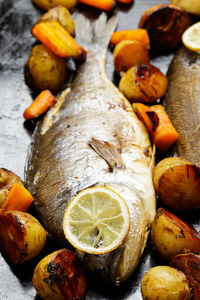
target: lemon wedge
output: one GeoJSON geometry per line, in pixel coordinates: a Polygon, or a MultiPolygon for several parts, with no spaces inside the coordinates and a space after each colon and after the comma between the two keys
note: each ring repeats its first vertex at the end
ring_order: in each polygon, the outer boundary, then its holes
{"type": "Polygon", "coordinates": [[[185,46],[190,50],[199,52],[200,50],[200,22],[198,22],[191,26],[183,33],[182,37],[182,41],[185,46]]]}
{"type": "Polygon", "coordinates": [[[113,250],[120,246],[123,242],[129,230],[130,224],[130,219],[129,210],[124,199],[111,189],[100,186],[98,187],[89,188],[80,192],[76,197],[72,199],[65,212],[63,220],[63,230],[66,238],[75,248],[88,253],[95,254],[104,254],[113,250]]]}

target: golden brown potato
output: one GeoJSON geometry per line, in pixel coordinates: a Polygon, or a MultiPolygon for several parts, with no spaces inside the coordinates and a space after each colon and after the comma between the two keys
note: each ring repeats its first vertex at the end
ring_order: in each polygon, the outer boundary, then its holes
{"type": "Polygon", "coordinates": [[[160,70],[156,67],[150,64],[145,64],[143,63],[133,67],[126,72],[121,79],[119,85],[120,90],[129,101],[134,102],[140,102],[148,104],[152,104],[156,102],[156,100],[163,97],[167,89],[168,85],[168,80],[160,70]]]}
{"type": "Polygon", "coordinates": [[[187,277],[192,290],[193,300],[199,300],[200,298],[200,256],[192,253],[188,253],[184,254],[181,254],[177,255],[171,260],[170,265],[175,268],[183,272],[187,277]]]}
{"type": "Polygon", "coordinates": [[[157,213],[154,221],[151,228],[151,238],[154,245],[156,249],[166,260],[170,260],[176,255],[184,251],[188,251],[196,253],[200,251],[200,234],[192,227],[187,224],[182,220],[176,216],[165,209],[164,208],[160,208],[157,213]]]}
{"type": "Polygon", "coordinates": [[[176,47],[181,43],[181,38],[183,33],[191,24],[191,20],[190,15],[186,12],[173,5],[169,4],[161,4],[154,6],[149,9],[145,11],[140,20],[139,27],[147,30],[150,39],[151,47],[155,52],[166,52],[170,51],[176,47]]]}
{"type": "Polygon", "coordinates": [[[23,183],[21,179],[16,174],[11,171],[6,169],[0,168],[0,206],[1,208],[2,204],[6,198],[7,195],[9,190],[11,187],[15,182],[21,185],[23,185],[23,183]]]}
{"type": "Polygon", "coordinates": [[[145,46],[141,42],[137,41],[124,40],[117,44],[117,45],[114,50],[113,55],[115,71],[121,75],[129,69],[134,66],[141,63],[148,63],[149,61],[149,55],[147,50],[145,46]]]}
{"type": "Polygon", "coordinates": [[[12,210],[0,214],[0,237],[1,249],[5,256],[11,261],[16,264],[21,264],[25,262],[30,260],[38,255],[44,246],[46,242],[46,232],[42,226],[34,217],[27,213],[19,211],[12,210]]]}
{"type": "Polygon", "coordinates": [[[47,89],[54,93],[58,92],[62,87],[66,80],[67,76],[67,70],[66,61],[62,58],[58,57],[43,45],[41,44],[33,47],[32,51],[24,69],[25,74],[25,78],[28,85],[34,89],[43,90],[47,89]]]}
{"type": "Polygon", "coordinates": [[[72,11],[73,11],[75,7],[77,4],[77,0],[32,0],[35,5],[36,5],[43,10],[47,11],[48,10],[59,5],[61,5],[72,11]]]}
{"type": "Polygon", "coordinates": [[[33,284],[37,292],[42,299],[55,300],[77,300],[82,299],[85,293],[86,289],[86,282],[84,274],[82,268],[80,267],[75,254],[71,251],[66,249],[62,249],[51,254],[42,259],[38,264],[35,269],[33,277],[33,284]]]}
{"type": "Polygon", "coordinates": [[[164,159],[158,163],[154,170],[153,177],[154,184],[156,191],[159,196],[160,201],[161,201],[170,208],[174,210],[180,211],[187,210],[192,210],[200,208],[200,168],[190,162],[177,157],[173,157],[164,159]]]}
{"type": "Polygon", "coordinates": [[[171,3],[177,6],[182,9],[194,14],[199,15],[200,15],[200,1],[198,0],[171,0],[171,3]]]}
{"type": "Polygon", "coordinates": [[[53,8],[43,15],[39,21],[42,21],[51,20],[59,22],[62,27],[66,30],[73,36],[75,35],[75,24],[73,19],[69,11],[66,7],[60,5],[58,6],[53,8]]]}
{"type": "Polygon", "coordinates": [[[190,300],[191,295],[190,294],[190,289],[188,281],[184,273],[173,268],[168,266],[158,266],[149,270],[144,276],[142,280],[141,287],[142,296],[144,300],[168,300],[166,299],[175,300],[190,300]]]}

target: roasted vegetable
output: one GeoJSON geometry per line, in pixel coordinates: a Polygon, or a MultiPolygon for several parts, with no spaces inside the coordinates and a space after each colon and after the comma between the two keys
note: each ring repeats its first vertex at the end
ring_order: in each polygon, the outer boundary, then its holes
{"type": "Polygon", "coordinates": [[[3,203],[0,209],[0,213],[1,213],[7,210],[14,210],[27,211],[28,209],[31,205],[34,199],[33,198],[29,191],[20,183],[15,182],[11,187],[8,192],[6,198],[3,203]]]}
{"type": "Polygon", "coordinates": [[[32,0],[35,5],[36,5],[43,10],[48,10],[59,5],[61,5],[71,10],[75,10],[74,9],[77,3],[77,0],[32,0]]]}
{"type": "Polygon", "coordinates": [[[145,63],[149,63],[149,55],[147,50],[145,46],[140,42],[136,41],[124,40],[117,44],[114,50],[113,55],[115,71],[121,75],[132,67],[138,65],[136,64],[145,63]]]}
{"type": "Polygon", "coordinates": [[[200,256],[192,253],[188,253],[184,254],[180,254],[176,256],[171,260],[170,265],[175,268],[183,272],[187,277],[192,290],[193,300],[199,300],[200,298],[200,256]]]}
{"type": "Polygon", "coordinates": [[[11,187],[15,182],[23,186],[23,183],[21,179],[16,174],[11,171],[6,169],[0,168],[0,207],[1,207],[6,198],[9,191],[11,187]]]}
{"type": "Polygon", "coordinates": [[[108,11],[111,10],[114,4],[114,0],[94,0],[96,1],[92,0],[78,0],[78,2],[91,6],[98,8],[102,10],[108,11]]]}
{"type": "Polygon", "coordinates": [[[39,21],[45,21],[50,20],[57,21],[70,35],[74,36],[75,34],[75,24],[73,19],[68,9],[65,7],[61,5],[58,6],[53,8],[43,15],[39,21]]]}
{"type": "Polygon", "coordinates": [[[198,0],[171,0],[171,3],[175,5],[184,10],[197,15],[200,15],[200,1],[198,0]]]}
{"type": "Polygon", "coordinates": [[[155,52],[166,52],[170,51],[176,47],[181,43],[181,38],[183,33],[191,24],[191,20],[190,15],[186,12],[170,4],[160,4],[155,6],[154,6],[144,12],[139,23],[139,28],[143,28],[147,30],[150,39],[151,47],[155,52]]]}
{"type": "Polygon", "coordinates": [[[154,221],[151,228],[151,238],[154,245],[157,251],[167,260],[172,259],[175,255],[180,253],[184,251],[188,251],[196,253],[200,251],[200,234],[192,227],[187,224],[182,220],[176,216],[165,209],[161,207],[158,211],[154,221]]]}
{"type": "Polygon", "coordinates": [[[168,266],[158,266],[149,270],[144,276],[142,280],[141,287],[142,296],[144,300],[168,300],[166,299],[175,300],[190,300],[191,295],[190,294],[190,289],[188,281],[184,273],[173,268],[168,266]]]}
{"type": "Polygon", "coordinates": [[[24,118],[28,120],[29,119],[36,118],[53,106],[56,102],[56,100],[55,98],[49,90],[45,90],[41,92],[32,103],[24,112],[24,118]]]}
{"type": "Polygon", "coordinates": [[[43,90],[47,89],[54,93],[58,92],[62,87],[66,80],[67,76],[67,70],[66,61],[62,58],[58,57],[47,48],[41,44],[33,47],[29,58],[25,66],[24,70],[25,74],[25,78],[28,85],[34,89],[43,90]]]}
{"type": "Polygon", "coordinates": [[[66,249],[62,249],[51,254],[42,259],[38,264],[35,269],[33,277],[33,284],[37,292],[42,299],[55,300],[77,300],[82,299],[85,293],[86,289],[86,282],[84,274],[82,268],[80,267],[76,257],[73,252],[66,249]]]}
{"type": "Polygon", "coordinates": [[[158,163],[154,170],[153,179],[155,188],[160,200],[171,209],[179,211],[186,210],[192,210],[200,208],[200,168],[190,162],[177,157],[170,157],[162,160],[158,163]]]}
{"type": "Polygon", "coordinates": [[[72,57],[79,60],[84,60],[86,56],[86,51],[79,45],[77,43],[73,37],[56,21],[50,20],[46,20],[48,21],[41,21],[35,24],[32,29],[32,34],[39,40],[49,49],[55,54],[60,57],[72,57]]]}
{"type": "Polygon", "coordinates": [[[126,30],[114,32],[111,37],[111,41],[110,39],[111,44],[115,46],[120,42],[124,40],[131,40],[135,41],[135,40],[140,42],[148,49],[150,49],[150,42],[148,34],[146,30],[144,29],[129,29],[131,30],[126,30]]]}
{"type": "Polygon", "coordinates": [[[0,238],[1,250],[7,258],[11,261],[16,264],[21,264],[25,262],[30,260],[38,255],[44,246],[46,242],[46,232],[42,226],[34,217],[27,213],[13,210],[11,211],[7,211],[1,214],[0,215],[0,238]]]}
{"type": "Polygon", "coordinates": [[[157,99],[162,98],[167,90],[168,84],[167,78],[165,76],[158,68],[150,64],[146,64],[142,63],[135,66],[128,70],[123,76],[120,81],[119,86],[120,91],[122,92],[127,99],[134,102],[135,101],[150,104],[155,103],[157,99]]]}

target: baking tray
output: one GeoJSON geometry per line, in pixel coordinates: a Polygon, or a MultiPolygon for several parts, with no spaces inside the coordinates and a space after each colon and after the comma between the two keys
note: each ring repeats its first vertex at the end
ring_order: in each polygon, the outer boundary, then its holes
{"type": "MultiPolygon", "coordinates": [[[[23,67],[36,40],[30,34],[31,27],[41,15],[41,11],[32,4],[31,0],[0,0],[0,85],[1,89],[0,104],[0,166],[11,170],[24,179],[24,168],[28,147],[35,124],[30,122],[24,122],[23,116],[23,112],[31,102],[35,95],[33,91],[27,87],[24,81],[23,67]]],[[[165,264],[152,247],[150,240],[149,241],[138,266],[134,273],[120,288],[116,288],[93,276],[87,273],[87,293],[84,299],[105,300],[131,299],[138,300],[142,299],[140,292],[140,286],[142,275],[154,265],[165,264]]],[[[6,262],[4,258],[0,255],[0,299],[19,300],[40,299],[33,287],[31,281],[34,268],[37,262],[44,256],[52,251],[57,249],[55,245],[50,241],[40,255],[35,259],[28,263],[21,266],[16,266],[6,262]]],[[[131,6],[119,5],[114,9],[118,15],[118,30],[122,29],[137,28],[141,15],[147,8],[160,3],[169,3],[169,1],[155,0],[135,0],[131,6]]],[[[152,58],[151,62],[158,67],[165,73],[174,54],[152,58]]],[[[110,80],[117,82],[118,78],[114,73],[113,68],[112,54],[109,49],[106,68],[110,80]]],[[[189,219],[198,229],[199,227],[198,213],[194,213],[189,219]]],[[[90,15],[94,14],[94,10],[86,8],[90,15]]],[[[79,4],[79,9],[84,9],[79,4]]]]}

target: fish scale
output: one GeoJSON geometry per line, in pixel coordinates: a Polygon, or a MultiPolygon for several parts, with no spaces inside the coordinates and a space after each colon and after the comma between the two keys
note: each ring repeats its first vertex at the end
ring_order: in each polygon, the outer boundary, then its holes
{"type": "Polygon", "coordinates": [[[131,224],[129,232],[123,244],[112,252],[98,256],[85,253],[77,250],[77,254],[87,269],[91,271],[96,271],[104,278],[115,283],[119,284],[130,276],[137,265],[145,246],[150,226],[155,215],[155,194],[152,182],[152,166],[154,162],[154,156],[148,134],[144,126],[134,113],[130,104],[108,79],[105,70],[106,50],[112,33],[116,25],[115,16],[107,22],[106,14],[102,14],[97,21],[90,21],[91,34],[95,34],[95,44],[90,44],[90,39],[84,40],[85,31],[84,26],[88,21],[82,16],[78,16],[76,22],[78,30],[79,43],[83,42],[84,47],[88,50],[86,61],[80,67],[68,95],[58,111],[53,108],[48,112],[49,127],[47,124],[46,119],[38,124],[35,131],[29,153],[26,169],[26,186],[35,197],[34,206],[41,221],[57,240],[66,246],[67,245],[62,228],[62,221],[65,210],[68,204],[79,191],[92,186],[105,186],[117,192],[127,203],[131,218],[131,224]]]}

